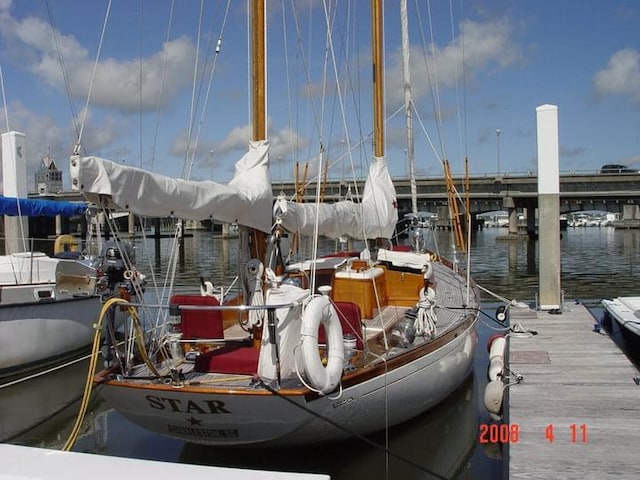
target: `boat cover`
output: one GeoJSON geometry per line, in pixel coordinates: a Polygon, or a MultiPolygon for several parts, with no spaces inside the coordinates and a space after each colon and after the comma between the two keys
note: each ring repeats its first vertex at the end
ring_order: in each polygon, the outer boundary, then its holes
{"type": "Polygon", "coordinates": [[[0,214],[11,216],[24,216],[28,217],[39,216],[56,216],[58,215],[67,217],[84,214],[88,206],[82,202],[78,203],[40,199],[30,199],[0,196],[0,214]]]}

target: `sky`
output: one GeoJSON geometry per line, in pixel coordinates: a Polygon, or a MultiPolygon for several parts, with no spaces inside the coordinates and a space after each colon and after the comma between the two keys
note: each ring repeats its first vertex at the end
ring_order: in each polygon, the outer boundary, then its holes
{"type": "MultiPolygon", "coordinates": [[[[234,162],[246,151],[250,136],[246,4],[243,0],[91,0],[0,0],[0,61],[3,99],[0,131],[15,130],[27,134],[28,188],[43,156],[50,154],[64,173],[64,187],[69,189],[68,160],[81,133],[81,152],[172,176],[226,182],[232,178],[234,162]]],[[[558,105],[560,172],[596,173],[603,164],[621,164],[640,169],[640,2],[619,0],[584,2],[569,0],[489,0],[409,1],[410,70],[414,116],[416,174],[420,176],[442,176],[441,158],[449,159],[454,175],[462,174],[466,157],[471,175],[536,174],[536,107],[545,104],[558,105]]],[[[273,181],[293,181],[296,161],[301,173],[309,160],[309,179],[316,170],[321,143],[333,178],[361,177],[371,157],[370,35],[368,1],[283,0],[268,1],[267,57],[268,135],[271,146],[271,174],[273,181]],[[331,42],[327,42],[327,23],[331,24],[331,42]]],[[[399,1],[385,0],[386,157],[393,178],[408,176],[405,120],[401,112],[403,101],[399,1]]]]}

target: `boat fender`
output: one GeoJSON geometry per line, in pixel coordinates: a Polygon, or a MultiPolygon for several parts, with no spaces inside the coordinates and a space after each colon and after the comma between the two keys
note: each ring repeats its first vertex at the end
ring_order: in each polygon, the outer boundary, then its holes
{"type": "Polygon", "coordinates": [[[504,389],[504,384],[498,380],[493,380],[486,385],[484,393],[484,406],[489,413],[492,419],[498,421],[502,419],[502,413],[504,389]]]}
{"type": "Polygon", "coordinates": [[[434,270],[431,262],[430,262],[425,265],[423,269],[424,273],[423,274],[423,278],[426,280],[432,281],[434,274],[434,270]]]}
{"type": "Polygon", "coordinates": [[[488,374],[491,381],[497,380],[503,376],[504,364],[504,356],[506,345],[506,340],[504,336],[494,337],[489,346],[489,365],[488,374]]]}
{"type": "Polygon", "coordinates": [[[54,245],[54,256],[58,257],[69,258],[76,258],[80,255],[79,248],[79,244],[77,239],[72,236],[68,234],[63,234],[58,236],[55,240],[54,245]]]}
{"type": "Polygon", "coordinates": [[[327,296],[319,296],[313,298],[307,305],[303,314],[301,332],[301,349],[303,366],[311,385],[324,395],[334,391],[340,381],[344,366],[344,346],[342,329],[337,312],[327,296]],[[320,324],[324,325],[327,336],[327,362],[325,368],[320,357],[318,347],[318,335],[320,324]]]}

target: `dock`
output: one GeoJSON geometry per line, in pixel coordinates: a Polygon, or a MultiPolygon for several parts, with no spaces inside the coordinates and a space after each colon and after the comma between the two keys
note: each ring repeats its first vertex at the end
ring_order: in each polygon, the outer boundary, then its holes
{"type": "Polygon", "coordinates": [[[228,480],[329,480],[329,475],[267,471],[163,462],[75,452],[71,452],[5,444],[0,444],[0,457],[2,464],[0,471],[0,479],[13,480],[17,479],[30,480],[84,480],[88,478],[95,480],[111,480],[115,478],[200,478],[228,480]]]}
{"type": "Polygon", "coordinates": [[[507,365],[511,371],[522,376],[521,382],[509,386],[505,398],[506,416],[504,420],[510,433],[506,448],[505,474],[510,480],[523,479],[623,479],[640,477],[640,461],[637,454],[640,443],[640,388],[634,380],[638,372],[631,362],[604,330],[600,333],[593,331],[596,321],[586,307],[577,303],[565,303],[560,314],[517,308],[511,308],[511,325],[518,323],[526,330],[537,333],[511,335],[508,342],[507,365]]]}

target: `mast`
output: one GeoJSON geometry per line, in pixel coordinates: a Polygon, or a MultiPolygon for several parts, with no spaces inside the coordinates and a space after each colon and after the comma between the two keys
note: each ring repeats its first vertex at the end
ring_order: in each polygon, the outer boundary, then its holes
{"type": "MultiPolygon", "coordinates": [[[[252,83],[252,141],[257,142],[266,140],[266,57],[265,53],[266,33],[265,0],[251,0],[251,36],[252,47],[251,51],[252,83]]],[[[266,258],[266,234],[255,229],[250,237],[252,242],[251,251],[254,258],[262,259],[266,258]]]]}
{"type": "Polygon", "coordinates": [[[404,96],[407,142],[407,160],[409,168],[410,187],[412,206],[412,212],[416,217],[418,212],[417,203],[417,188],[415,174],[415,165],[414,142],[412,122],[412,101],[411,83],[409,61],[410,53],[408,31],[407,0],[401,0],[401,21],[403,72],[404,88],[404,96]]]}
{"type": "Polygon", "coordinates": [[[265,118],[266,102],[266,78],[265,67],[266,63],[265,58],[265,0],[251,0],[252,51],[252,110],[253,122],[252,140],[257,141],[266,140],[266,122],[265,118]]]}
{"type": "Polygon", "coordinates": [[[382,52],[383,48],[382,39],[383,16],[381,0],[371,0],[372,40],[373,74],[373,102],[374,124],[374,158],[380,158],[385,156],[384,121],[384,69],[382,52]]]}

